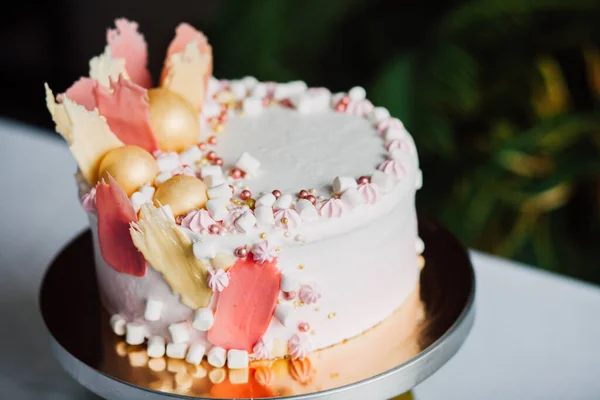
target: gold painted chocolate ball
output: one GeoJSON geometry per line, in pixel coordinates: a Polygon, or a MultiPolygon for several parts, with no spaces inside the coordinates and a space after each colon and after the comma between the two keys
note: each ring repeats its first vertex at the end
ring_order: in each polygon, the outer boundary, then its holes
{"type": "Polygon", "coordinates": [[[154,132],[158,139],[161,150],[166,151],[175,151],[180,152],[190,147],[198,142],[200,138],[200,130],[198,114],[190,102],[178,94],[164,88],[156,88],[148,90],[149,102],[149,109],[151,122],[154,132]]]}
{"type": "Polygon", "coordinates": [[[99,179],[103,179],[108,183],[108,173],[112,176],[129,196],[137,190],[141,186],[154,180],[159,171],[156,161],[150,153],[140,147],[129,145],[109,150],[100,161],[98,174],[99,179]]]}
{"type": "Polygon", "coordinates": [[[161,205],[170,205],[174,215],[176,217],[194,209],[203,208],[208,200],[207,193],[207,186],[202,180],[188,175],[177,175],[162,183],[157,189],[154,196],[154,202],[157,207],[161,205]]]}

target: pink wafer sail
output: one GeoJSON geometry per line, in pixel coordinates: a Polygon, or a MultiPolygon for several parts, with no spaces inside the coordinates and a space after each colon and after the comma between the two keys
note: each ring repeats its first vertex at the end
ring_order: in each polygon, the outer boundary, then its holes
{"type": "Polygon", "coordinates": [[[109,29],[107,32],[107,41],[114,58],[120,58],[125,59],[125,68],[131,80],[142,87],[147,89],[152,87],[152,82],[150,73],[147,68],[148,55],[146,42],[143,35],[138,32],[138,23],[122,18],[115,20],[116,29],[109,29]]]}
{"type": "Polygon", "coordinates": [[[94,85],[94,93],[99,111],[106,119],[111,131],[126,145],[135,145],[144,149],[151,153],[159,149],[159,144],[151,125],[147,94],[147,90],[120,75],[117,81],[111,80],[111,91],[99,84],[94,85]]]}
{"type": "Polygon", "coordinates": [[[109,174],[109,183],[102,181],[96,186],[96,208],[98,216],[98,230],[99,242],[102,256],[107,263],[118,272],[139,277],[144,276],[146,271],[146,263],[143,256],[134,245],[130,233],[130,222],[137,222],[137,216],[126,194],[114,179],[109,174]]]}
{"type": "Polygon", "coordinates": [[[226,349],[241,349],[252,352],[254,346],[262,337],[266,331],[273,316],[280,287],[281,274],[276,266],[276,259],[259,264],[249,257],[245,259],[239,259],[229,271],[229,284],[219,295],[215,316],[214,324],[208,332],[208,339],[213,345],[222,347],[226,349]]]}
{"type": "MultiPolygon", "coordinates": [[[[96,81],[90,78],[86,77],[82,77],[73,84],[63,95],[68,98],[77,104],[85,107],[89,111],[93,111],[97,107],[96,100],[93,93],[93,89],[96,84],[96,81]]],[[[58,100],[62,102],[62,95],[58,96],[58,100]]]]}

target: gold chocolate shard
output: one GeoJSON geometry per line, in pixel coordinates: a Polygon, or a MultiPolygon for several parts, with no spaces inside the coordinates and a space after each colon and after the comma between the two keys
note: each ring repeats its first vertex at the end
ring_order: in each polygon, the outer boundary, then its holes
{"type": "Polygon", "coordinates": [[[148,203],[141,206],[140,213],[140,220],[136,223],[132,223],[130,231],[134,244],[153,268],[162,274],[173,291],[181,296],[182,303],[191,308],[196,309],[208,306],[213,293],[207,282],[207,268],[202,262],[194,257],[190,239],[181,231],[173,221],[168,220],[158,208],[148,203]]]}

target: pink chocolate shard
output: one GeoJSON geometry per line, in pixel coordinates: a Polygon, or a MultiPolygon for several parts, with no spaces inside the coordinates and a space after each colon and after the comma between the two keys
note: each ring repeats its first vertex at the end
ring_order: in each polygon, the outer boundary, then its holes
{"type": "MultiPolygon", "coordinates": [[[[87,77],[82,77],[71,86],[64,94],[68,98],[77,104],[83,106],[89,111],[93,111],[97,107],[95,96],[94,98],[93,89],[95,85],[95,80],[87,77]]],[[[62,101],[62,95],[59,99],[59,101],[62,101]]]]}
{"type": "Polygon", "coordinates": [[[137,216],[126,194],[114,179],[109,174],[109,185],[102,181],[96,186],[96,205],[98,217],[98,231],[101,253],[105,261],[118,272],[139,277],[144,276],[146,271],[146,263],[143,256],[134,245],[130,233],[130,222],[137,222],[137,216]]]}
{"type": "MultiPolygon", "coordinates": [[[[169,58],[174,54],[183,52],[188,44],[193,41],[197,42],[199,54],[203,54],[212,53],[212,47],[210,46],[206,37],[203,33],[197,30],[189,24],[185,23],[180,23],[176,29],[176,35],[168,47],[163,69],[161,76],[161,82],[167,74],[169,66],[168,67],[169,58]]],[[[205,83],[205,88],[209,78],[212,74],[212,70],[213,66],[212,61],[204,77],[205,83]]]]}
{"type": "Polygon", "coordinates": [[[280,287],[281,275],[276,266],[276,259],[259,265],[250,258],[246,259],[239,259],[230,270],[230,282],[228,287],[220,293],[215,314],[215,321],[208,333],[207,339],[214,345],[227,349],[240,349],[252,352],[253,347],[266,331],[273,316],[280,287]]]}
{"type": "Polygon", "coordinates": [[[147,68],[148,53],[147,52],[147,44],[143,35],[137,31],[138,27],[137,23],[123,18],[115,20],[116,29],[109,29],[107,32],[107,41],[114,58],[120,58],[125,59],[125,68],[130,79],[137,84],[144,88],[148,88],[152,87],[151,75],[147,68]]]}
{"type": "Polygon", "coordinates": [[[151,125],[147,94],[147,90],[120,75],[117,81],[111,80],[111,88],[112,92],[97,82],[93,90],[99,113],[105,117],[112,132],[126,145],[135,145],[144,149],[151,153],[159,149],[159,144],[151,125]]]}

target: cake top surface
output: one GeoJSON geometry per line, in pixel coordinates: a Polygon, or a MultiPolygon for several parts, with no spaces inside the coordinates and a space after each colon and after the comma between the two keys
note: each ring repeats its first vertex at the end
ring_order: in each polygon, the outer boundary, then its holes
{"type": "Polygon", "coordinates": [[[364,118],[336,112],[331,109],[311,114],[301,114],[296,110],[279,106],[266,108],[259,116],[234,116],[227,122],[227,132],[220,136],[215,150],[223,159],[226,165],[230,162],[235,162],[242,153],[247,152],[253,155],[261,164],[257,176],[247,180],[246,184],[254,193],[269,192],[277,189],[284,193],[294,193],[300,190],[315,188],[319,194],[328,195],[331,190],[332,181],[335,176],[359,177],[367,174],[385,160],[385,151],[381,138],[371,123],[364,118]]]}

